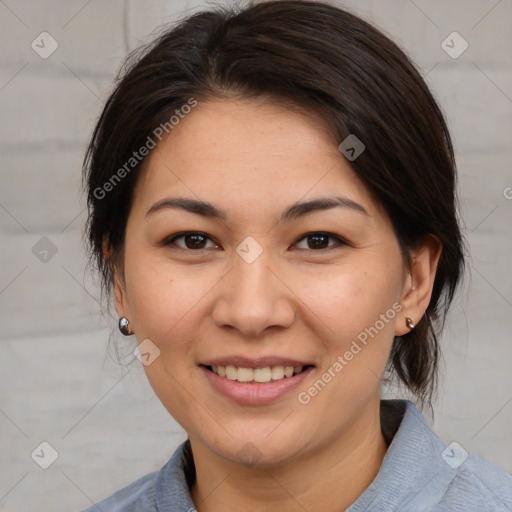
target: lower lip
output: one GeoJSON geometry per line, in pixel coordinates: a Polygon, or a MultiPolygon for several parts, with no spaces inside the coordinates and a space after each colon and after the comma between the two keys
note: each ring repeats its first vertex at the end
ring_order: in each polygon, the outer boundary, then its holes
{"type": "Polygon", "coordinates": [[[310,367],[296,375],[267,383],[245,383],[231,380],[220,376],[202,366],[201,369],[212,386],[219,393],[241,405],[262,405],[274,402],[300,385],[308,376],[312,372],[314,368],[310,367]]]}

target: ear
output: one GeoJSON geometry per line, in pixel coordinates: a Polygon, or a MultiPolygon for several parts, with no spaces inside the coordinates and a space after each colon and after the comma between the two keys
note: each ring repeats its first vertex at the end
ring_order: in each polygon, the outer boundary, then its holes
{"type": "Polygon", "coordinates": [[[114,305],[119,318],[124,317],[131,319],[130,311],[122,268],[119,268],[114,262],[112,258],[113,252],[107,238],[103,240],[102,248],[104,257],[109,268],[113,287],[114,305]]]}
{"type": "Polygon", "coordinates": [[[113,292],[115,308],[118,314],[119,318],[124,317],[131,319],[130,310],[123,276],[119,275],[119,271],[115,271],[112,274],[113,288],[113,292]]]}
{"type": "Polygon", "coordinates": [[[413,324],[417,325],[423,317],[431,299],[434,282],[438,264],[442,250],[442,245],[438,238],[432,235],[427,235],[411,252],[412,265],[407,274],[402,292],[402,298],[400,302],[403,308],[400,312],[395,328],[395,336],[401,336],[407,333],[411,330],[407,325],[407,318],[411,319],[413,324]]]}

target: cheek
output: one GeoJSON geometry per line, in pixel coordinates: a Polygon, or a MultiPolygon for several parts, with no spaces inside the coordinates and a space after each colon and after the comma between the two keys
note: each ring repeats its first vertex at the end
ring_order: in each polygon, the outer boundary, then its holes
{"type": "Polygon", "coordinates": [[[197,329],[197,315],[201,308],[202,301],[217,281],[210,273],[199,271],[194,272],[179,270],[176,266],[172,266],[167,262],[135,255],[131,258],[126,257],[125,272],[127,287],[127,291],[130,308],[139,341],[148,337],[164,350],[171,342],[174,348],[180,345],[180,341],[186,342],[188,337],[197,329]]]}
{"type": "MultiPolygon", "coordinates": [[[[392,266],[383,261],[361,257],[358,262],[343,267],[332,273],[328,279],[310,279],[308,284],[304,286],[304,300],[306,313],[314,324],[318,341],[322,343],[324,354],[320,379],[325,383],[329,382],[327,392],[318,400],[318,404],[338,403],[344,410],[351,407],[351,401],[365,399],[376,392],[380,385],[380,378],[387,364],[394,336],[394,329],[397,313],[402,307],[397,301],[401,287],[401,268],[399,264],[392,266]]],[[[305,392],[314,397],[317,389],[305,390],[305,392]]]]}
{"type": "MultiPolygon", "coordinates": [[[[401,288],[400,273],[397,265],[395,270],[390,265],[369,259],[360,258],[359,262],[345,265],[330,271],[328,276],[321,276],[312,274],[307,277],[299,277],[302,281],[302,301],[306,306],[305,311],[310,310],[309,317],[316,317],[318,322],[322,323],[331,343],[340,347],[356,337],[359,333],[372,326],[379,320],[381,314],[386,314],[397,300],[401,288]]],[[[392,322],[388,321],[383,329],[380,322],[378,326],[385,332],[392,330],[392,322]]],[[[394,309],[385,320],[394,315],[394,309]]]]}

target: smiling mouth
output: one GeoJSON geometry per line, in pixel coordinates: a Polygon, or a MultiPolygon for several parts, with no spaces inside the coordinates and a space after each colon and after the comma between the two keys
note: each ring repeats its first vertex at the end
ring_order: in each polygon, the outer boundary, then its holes
{"type": "Polygon", "coordinates": [[[206,369],[219,376],[232,381],[236,381],[244,383],[257,384],[264,384],[290,378],[303,372],[312,367],[312,365],[300,366],[296,367],[290,366],[271,366],[256,368],[237,367],[232,365],[222,366],[224,365],[215,365],[213,366],[203,365],[206,369]]]}

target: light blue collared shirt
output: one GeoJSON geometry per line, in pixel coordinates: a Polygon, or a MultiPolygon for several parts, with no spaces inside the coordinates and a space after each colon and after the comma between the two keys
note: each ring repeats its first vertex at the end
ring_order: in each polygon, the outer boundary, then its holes
{"type": "MultiPolygon", "coordinates": [[[[501,469],[477,457],[467,454],[461,446],[454,443],[448,446],[432,431],[421,414],[412,402],[405,400],[381,400],[381,415],[383,425],[392,425],[388,428],[383,426],[383,433],[390,443],[379,472],[370,485],[345,512],[512,512],[512,476],[501,469]]],[[[168,462],[158,471],[146,475],[102,501],[81,512],[195,512],[189,487],[195,477],[195,473],[190,445],[187,441],[178,447],[168,462]]]]}

